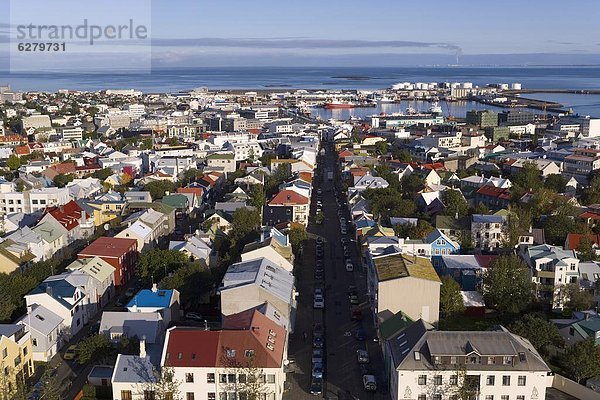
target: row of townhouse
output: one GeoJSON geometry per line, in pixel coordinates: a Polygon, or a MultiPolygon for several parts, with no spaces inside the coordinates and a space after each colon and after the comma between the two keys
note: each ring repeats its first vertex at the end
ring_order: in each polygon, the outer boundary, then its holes
{"type": "MultiPolygon", "coordinates": [[[[188,399],[227,399],[241,392],[248,392],[259,386],[262,399],[282,399],[285,383],[288,333],[293,331],[296,302],[296,294],[293,274],[293,258],[288,236],[273,228],[262,229],[260,241],[246,245],[243,251],[242,261],[229,267],[218,289],[221,297],[222,323],[219,330],[210,330],[176,325],[167,330],[159,352],[142,342],[139,355],[118,355],[111,380],[114,400],[139,400],[156,396],[160,378],[167,371],[172,374],[181,395],[188,399]]],[[[129,311],[139,310],[144,302],[133,299],[128,305],[129,311]]],[[[111,333],[119,334],[118,326],[111,333]]],[[[145,312],[155,311],[146,307],[145,312]]]]}

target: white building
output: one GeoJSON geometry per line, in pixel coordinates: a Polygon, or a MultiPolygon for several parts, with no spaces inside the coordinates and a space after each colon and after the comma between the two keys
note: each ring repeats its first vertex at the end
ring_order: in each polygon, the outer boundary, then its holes
{"type": "Polygon", "coordinates": [[[476,248],[480,248],[490,250],[497,248],[502,247],[508,238],[508,221],[506,217],[501,215],[492,215],[474,214],[472,217],[471,230],[472,240],[476,248]]]}
{"type": "Polygon", "coordinates": [[[129,114],[132,119],[138,119],[143,116],[146,112],[145,105],[143,104],[129,104],[125,106],[125,110],[128,111],[129,114]]]}
{"type": "Polygon", "coordinates": [[[82,140],[84,130],[80,127],[68,126],[63,128],[59,129],[59,132],[62,140],[67,141],[82,140]]]}
{"type": "Polygon", "coordinates": [[[390,393],[392,399],[440,400],[457,398],[460,389],[471,391],[473,398],[491,400],[545,400],[546,388],[551,381],[548,376],[550,369],[529,341],[508,331],[501,326],[495,331],[434,331],[432,326],[420,320],[387,338],[384,344],[385,359],[388,363],[390,393]]]}

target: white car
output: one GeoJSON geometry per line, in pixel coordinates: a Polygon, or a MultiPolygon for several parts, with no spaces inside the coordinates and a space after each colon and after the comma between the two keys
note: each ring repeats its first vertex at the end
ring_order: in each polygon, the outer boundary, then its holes
{"type": "Polygon", "coordinates": [[[318,309],[323,309],[324,307],[324,298],[322,294],[319,295],[315,294],[313,304],[313,308],[318,309]]]}

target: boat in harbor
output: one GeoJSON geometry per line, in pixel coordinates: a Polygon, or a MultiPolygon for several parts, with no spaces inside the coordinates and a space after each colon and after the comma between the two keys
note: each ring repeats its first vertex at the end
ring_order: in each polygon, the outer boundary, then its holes
{"type": "Polygon", "coordinates": [[[351,102],[345,102],[334,100],[329,102],[324,103],[323,107],[326,109],[346,109],[355,108],[355,104],[351,102]]]}
{"type": "Polygon", "coordinates": [[[381,98],[377,99],[377,103],[382,104],[387,104],[394,103],[394,99],[391,98],[386,96],[382,96],[381,98]]]}
{"type": "Polygon", "coordinates": [[[442,108],[441,107],[437,101],[434,101],[429,108],[429,112],[433,114],[442,114],[443,112],[442,108]]]}

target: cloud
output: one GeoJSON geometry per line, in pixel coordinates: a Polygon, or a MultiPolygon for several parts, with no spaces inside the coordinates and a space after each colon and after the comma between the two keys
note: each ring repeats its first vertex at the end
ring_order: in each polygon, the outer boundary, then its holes
{"type": "Polygon", "coordinates": [[[381,48],[410,49],[418,48],[441,49],[454,53],[461,54],[462,50],[460,46],[451,43],[437,42],[425,42],[393,40],[357,40],[319,39],[295,38],[276,38],[272,39],[258,38],[206,38],[186,39],[176,38],[172,39],[162,38],[152,38],[152,45],[162,47],[221,47],[260,48],[283,49],[336,49],[381,48]]]}

